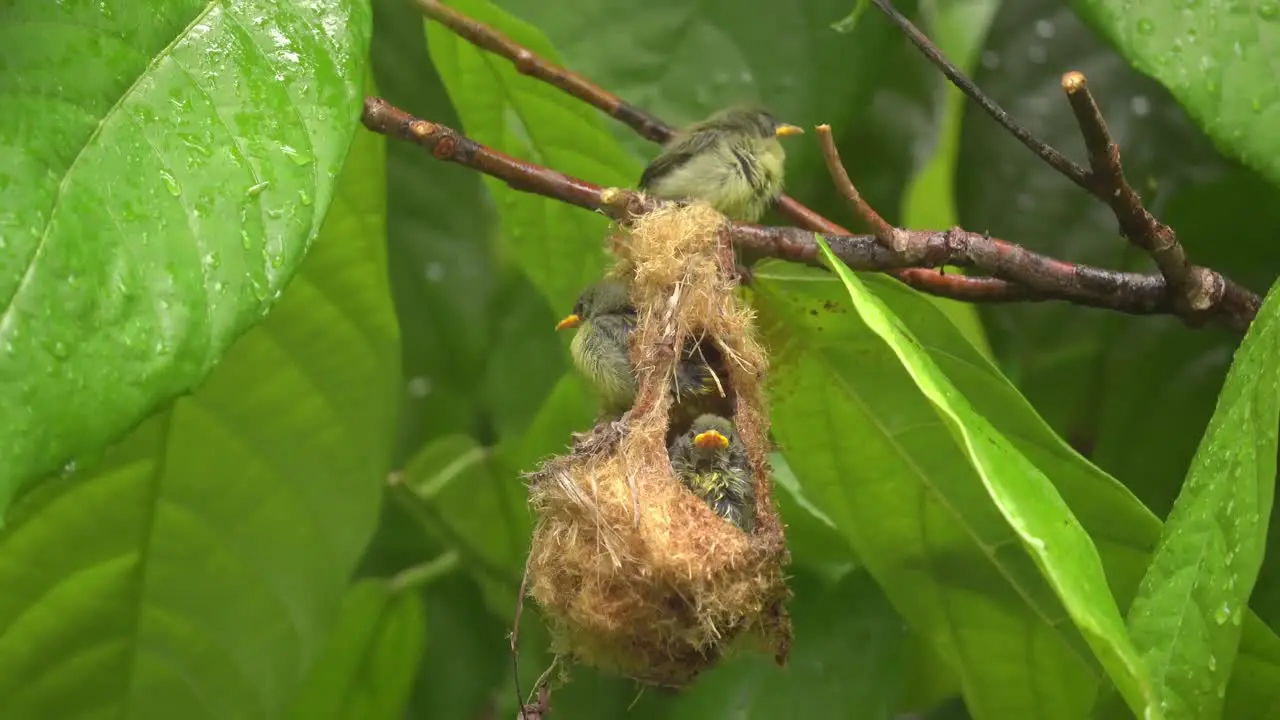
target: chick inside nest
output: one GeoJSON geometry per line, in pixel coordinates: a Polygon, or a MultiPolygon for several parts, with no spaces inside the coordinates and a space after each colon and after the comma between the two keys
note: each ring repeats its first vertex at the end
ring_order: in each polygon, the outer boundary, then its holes
{"type": "Polygon", "coordinates": [[[665,207],[635,220],[629,231],[616,235],[613,250],[618,261],[610,274],[628,279],[638,319],[629,350],[637,368],[638,392],[624,423],[604,422],[580,440],[569,454],[551,459],[530,475],[530,502],[537,516],[528,566],[529,591],[550,624],[556,654],[650,684],[680,688],[716,662],[734,642],[753,638],[784,663],[791,636],[783,568],[789,560],[782,528],[772,500],[768,463],[768,423],[762,388],[767,359],[755,336],[753,315],[735,296],[736,280],[732,251],[719,237],[724,218],[706,205],[665,207]],[[671,387],[681,350],[689,340],[698,341],[721,386],[707,409],[731,419],[746,454],[755,497],[750,533],[733,526],[695,496],[674,475],[667,449],[671,438],[687,429],[690,414],[672,406],[671,387]]]}

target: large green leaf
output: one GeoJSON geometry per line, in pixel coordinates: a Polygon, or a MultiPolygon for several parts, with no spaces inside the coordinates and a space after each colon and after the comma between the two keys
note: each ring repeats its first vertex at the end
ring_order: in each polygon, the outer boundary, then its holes
{"type": "MultiPolygon", "coordinates": [[[[1088,711],[1098,675],[1089,651],[1033,562],[988,497],[965,455],[894,356],[850,311],[848,294],[831,274],[772,262],[755,273],[754,300],[773,353],[771,375],[773,430],[808,498],[834,523],[914,630],[929,641],[956,672],[974,718],[1078,718],[1088,711]]],[[[914,298],[920,316],[910,319],[913,328],[949,328],[925,340],[939,357],[950,354],[959,366],[970,364],[979,371],[985,361],[933,304],[883,278],[878,289],[914,298]]],[[[964,379],[985,391],[988,416],[1022,420],[1008,411],[1010,392],[994,372],[971,372],[964,379]]],[[[1048,463],[1057,454],[1029,422],[1024,428],[1032,443],[1042,442],[1048,463]]],[[[1115,523],[1121,531],[1134,523],[1115,523]]]]}
{"type": "MultiPolygon", "coordinates": [[[[403,338],[405,382],[397,459],[404,462],[427,440],[452,432],[473,432],[480,426],[481,398],[487,356],[488,300],[496,285],[492,240],[496,223],[480,174],[463,167],[437,161],[412,143],[395,142],[388,145],[387,174],[388,249],[391,281],[403,338]]],[[[419,10],[404,0],[374,0],[374,23],[371,53],[379,93],[393,104],[419,116],[456,127],[461,123],[428,56],[419,10]]]]}
{"type": "Polygon", "coordinates": [[[414,589],[399,587],[382,580],[368,579],[357,583],[347,592],[340,614],[321,656],[313,667],[290,710],[290,716],[299,720],[398,720],[403,717],[424,644],[424,622],[421,602],[414,589]]]}
{"type": "Polygon", "coordinates": [[[858,313],[872,331],[891,348],[919,388],[962,443],[988,494],[1053,588],[1064,607],[1136,714],[1159,718],[1158,701],[1146,669],[1124,627],[1123,619],[1109,588],[1102,563],[1094,543],[1046,475],[973,407],[932,361],[912,334],[833,253],[818,235],[818,240],[825,262],[842,280],[858,313]]]}
{"type": "MultiPolygon", "coordinates": [[[[510,63],[473,46],[430,20],[426,23],[430,55],[462,120],[463,128],[472,139],[498,150],[607,187],[633,185],[641,168],[606,130],[600,112],[550,86],[518,73],[510,63]]],[[[496,200],[508,250],[554,310],[568,311],[583,286],[599,277],[604,267],[607,218],[542,197],[515,192],[496,179],[485,179],[496,200]]],[[[484,23],[494,26],[519,43],[554,63],[559,55],[540,32],[497,8],[486,0],[456,0],[449,5],[484,23]]]]}
{"type": "Polygon", "coordinates": [[[1109,37],[1135,67],[1164,84],[1221,148],[1280,184],[1280,70],[1275,63],[1276,49],[1280,44],[1280,5],[1274,0],[1216,0],[1175,3],[1126,0],[1075,0],[1075,6],[1109,37]]]}
{"type": "Polygon", "coordinates": [[[0,421],[0,509],[18,483],[94,453],[144,418],[153,408],[200,383],[236,339],[266,313],[296,270],[321,225],[358,116],[370,27],[369,5],[356,0],[321,0],[299,4],[251,0],[217,3],[195,0],[72,2],[13,0],[0,9],[0,94],[6,98],[0,125],[0,406],[9,409],[0,421]]]}
{"type": "MultiPolygon", "coordinates": [[[[987,40],[975,80],[1016,118],[1054,146],[1083,161],[1083,142],[1060,85],[1061,73],[1074,69],[1085,73],[1120,147],[1128,176],[1155,213],[1173,226],[1194,260],[1224,272],[1257,290],[1265,290],[1280,271],[1280,243],[1274,242],[1274,229],[1280,222],[1280,193],[1255,173],[1222,159],[1159,84],[1137,73],[1086,28],[1063,3],[1052,0],[1003,2],[987,40]],[[1231,228],[1231,242],[1222,241],[1222,228],[1231,228]]],[[[1167,514],[1210,415],[1238,336],[1211,328],[1193,330],[1173,319],[1129,316],[1059,303],[1026,303],[983,308],[988,335],[1005,372],[1058,432],[1134,491],[1161,518],[1167,514]]],[[[987,232],[1064,260],[1123,270],[1154,271],[1149,260],[1117,234],[1115,219],[1105,206],[1057,174],[971,104],[965,118],[956,185],[959,218],[963,227],[987,232]]]]}
{"type": "Polygon", "coordinates": [[[1157,684],[1163,686],[1169,717],[1202,718],[1220,717],[1242,630],[1242,620],[1262,562],[1273,499],[1276,473],[1277,429],[1280,418],[1280,332],[1277,328],[1280,294],[1273,291],[1260,310],[1234,360],[1214,414],[1182,490],[1165,525],[1160,544],[1130,612],[1129,623],[1134,641],[1143,652],[1157,684]]]}
{"type": "Polygon", "coordinates": [[[177,400],[111,448],[100,463],[39,485],[12,506],[0,546],[0,717],[15,720],[98,717],[134,718],[277,718],[324,642],[357,559],[372,533],[392,439],[399,344],[387,284],[383,241],[381,137],[361,134],[354,144],[321,236],[275,310],[259,327],[241,337],[195,395],[177,400]]]}

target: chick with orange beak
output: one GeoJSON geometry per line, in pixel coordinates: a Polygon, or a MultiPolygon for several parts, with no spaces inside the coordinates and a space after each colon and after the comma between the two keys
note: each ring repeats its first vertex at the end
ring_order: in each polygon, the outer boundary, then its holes
{"type": "Polygon", "coordinates": [[[755,496],[746,450],[739,438],[732,422],[718,415],[704,414],[695,419],[687,432],[677,437],[671,444],[668,450],[673,469],[680,480],[718,515],[745,532],[753,532],[755,520],[755,496]]]}
{"type": "MultiPolygon", "coordinates": [[[[617,418],[632,406],[638,389],[636,374],[629,355],[628,342],[637,321],[637,313],[630,300],[626,282],[615,278],[606,278],[585,289],[580,295],[571,313],[557,324],[556,330],[577,329],[569,349],[575,365],[601,395],[604,415],[617,418]]],[[[698,343],[687,343],[681,360],[677,365],[672,391],[673,402],[677,407],[684,401],[718,392],[719,388],[698,343]]]]}

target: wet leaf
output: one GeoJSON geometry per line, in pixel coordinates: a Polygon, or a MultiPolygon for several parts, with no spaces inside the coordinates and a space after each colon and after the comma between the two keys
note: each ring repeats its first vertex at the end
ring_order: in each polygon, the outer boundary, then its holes
{"type": "Polygon", "coordinates": [[[1274,496],[1278,428],[1280,419],[1280,328],[1280,293],[1271,292],[1236,354],[1218,403],[1186,481],[1163,530],[1161,542],[1128,616],[1130,630],[1168,704],[1169,717],[1220,717],[1227,686],[1235,661],[1246,607],[1261,565],[1274,496]]]}
{"type": "Polygon", "coordinates": [[[1228,0],[1204,2],[1147,3],[1130,0],[1074,0],[1075,7],[1105,33],[1135,67],[1164,85],[1216,142],[1217,146],[1280,185],[1280,71],[1275,64],[1275,49],[1280,40],[1280,4],[1274,0],[1228,0]]]}
{"type": "Polygon", "coordinates": [[[261,720],[279,717],[324,643],[358,559],[373,533],[392,440],[399,347],[387,283],[383,228],[381,137],[365,133],[357,137],[320,237],[277,307],[263,323],[239,339],[199,390],[154,415],[107,452],[102,462],[35,486],[12,506],[0,544],[0,716],[7,718],[66,718],[104,715],[131,720],[171,720],[177,712],[261,720]]]}
{"type": "Polygon", "coordinates": [[[150,3],[16,1],[0,10],[0,92],[7,100],[0,127],[0,406],[13,409],[0,419],[0,506],[19,483],[76,458],[81,465],[167,400],[198,385],[240,335],[261,319],[293,276],[322,224],[358,117],[370,26],[368,5],[354,0],[327,0],[285,5],[260,0],[226,3],[172,0],[150,3]]]}

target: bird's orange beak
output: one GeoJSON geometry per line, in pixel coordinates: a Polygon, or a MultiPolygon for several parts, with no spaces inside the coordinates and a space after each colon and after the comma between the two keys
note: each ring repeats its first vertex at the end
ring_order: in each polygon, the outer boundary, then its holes
{"type": "Polygon", "coordinates": [[[795,135],[803,134],[805,131],[801,127],[789,124],[780,124],[775,130],[775,135],[780,138],[795,135]]]}
{"type": "Polygon", "coordinates": [[[707,450],[724,449],[729,448],[729,441],[724,435],[715,430],[708,430],[696,435],[693,440],[694,445],[701,449],[707,450]]]}
{"type": "Polygon", "coordinates": [[[557,323],[554,330],[559,331],[578,327],[581,323],[581,317],[576,314],[570,314],[557,323]]]}

